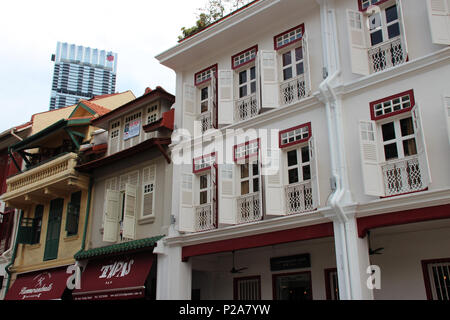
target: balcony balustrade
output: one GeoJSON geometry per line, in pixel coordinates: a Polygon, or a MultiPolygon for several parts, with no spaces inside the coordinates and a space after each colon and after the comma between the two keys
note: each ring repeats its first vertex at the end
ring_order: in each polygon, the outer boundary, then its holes
{"type": "Polygon", "coordinates": [[[286,186],[285,189],[287,212],[288,215],[297,214],[310,211],[314,209],[314,205],[312,188],[311,181],[300,182],[302,183],[291,184],[286,186]]]}
{"type": "Polygon", "coordinates": [[[368,49],[369,60],[369,64],[371,73],[375,73],[398,65],[406,62],[406,53],[400,37],[396,37],[368,49]]]}
{"type": "Polygon", "coordinates": [[[424,184],[424,180],[422,176],[422,171],[424,169],[419,161],[419,157],[417,155],[406,158],[390,161],[382,165],[382,169],[384,181],[385,192],[386,196],[392,196],[422,190],[425,188],[424,184]]]}
{"type": "Polygon", "coordinates": [[[306,97],[308,92],[305,80],[305,75],[303,74],[299,76],[285,81],[280,84],[280,93],[281,101],[282,105],[287,105],[298,101],[306,97]]]}
{"type": "Polygon", "coordinates": [[[256,94],[253,94],[248,96],[241,98],[236,101],[235,102],[235,110],[234,115],[235,121],[241,121],[249,119],[254,117],[258,115],[259,111],[259,107],[257,101],[256,94]]]}
{"type": "Polygon", "coordinates": [[[259,192],[255,192],[257,193],[253,193],[240,196],[237,199],[237,222],[238,224],[251,222],[258,221],[262,219],[262,210],[260,201],[259,192]]]}
{"type": "Polygon", "coordinates": [[[212,204],[208,203],[210,204],[205,204],[195,207],[195,229],[197,232],[200,231],[205,231],[213,229],[217,228],[216,227],[216,219],[215,212],[214,212],[212,204]]]}

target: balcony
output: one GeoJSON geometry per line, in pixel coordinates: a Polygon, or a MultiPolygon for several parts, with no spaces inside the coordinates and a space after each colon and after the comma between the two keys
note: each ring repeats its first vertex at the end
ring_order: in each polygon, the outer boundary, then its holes
{"type": "Polygon", "coordinates": [[[314,205],[312,188],[311,181],[301,182],[302,183],[291,184],[285,187],[285,192],[287,211],[287,215],[297,214],[306,212],[314,210],[314,205]]]}
{"type": "Polygon", "coordinates": [[[211,111],[207,111],[207,112],[200,113],[202,114],[196,120],[200,122],[202,133],[206,132],[207,130],[213,128],[214,119],[211,111]]]}
{"type": "Polygon", "coordinates": [[[252,222],[262,220],[262,214],[260,202],[260,195],[258,191],[254,193],[248,194],[237,197],[237,223],[239,224],[252,222]]]}
{"type": "Polygon", "coordinates": [[[16,207],[20,208],[31,203],[40,203],[55,198],[63,196],[81,188],[87,189],[90,177],[78,174],[75,169],[77,163],[77,154],[73,153],[66,153],[50,161],[41,164],[28,170],[18,174],[12,177],[7,180],[7,192],[2,195],[2,200],[12,203],[16,207]]]}
{"type": "Polygon", "coordinates": [[[299,101],[307,96],[307,89],[305,79],[305,75],[303,74],[299,76],[285,81],[280,84],[280,89],[281,105],[287,105],[299,101]]]}
{"type": "Polygon", "coordinates": [[[401,37],[399,36],[372,47],[368,49],[370,72],[375,73],[401,64],[406,62],[407,56],[401,40],[401,37]]]}
{"type": "Polygon", "coordinates": [[[425,170],[419,160],[419,156],[415,155],[410,157],[387,162],[382,165],[382,169],[384,181],[385,192],[386,196],[391,196],[423,190],[426,188],[422,174],[422,170],[425,170]]]}
{"type": "Polygon", "coordinates": [[[205,204],[195,207],[195,232],[211,230],[216,228],[216,215],[212,205],[210,204],[205,204]]]}
{"type": "Polygon", "coordinates": [[[234,117],[235,121],[242,121],[250,119],[258,115],[259,111],[259,107],[257,101],[256,95],[254,92],[254,94],[241,98],[235,101],[235,106],[234,117]]]}

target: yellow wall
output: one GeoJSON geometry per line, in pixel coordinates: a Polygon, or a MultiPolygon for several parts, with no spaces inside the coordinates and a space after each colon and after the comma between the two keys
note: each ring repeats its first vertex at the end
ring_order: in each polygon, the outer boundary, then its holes
{"type": "MultiPolygon", "coordinates": [[[[44,255],[46,242],[48,218],[49,216],[50,201],[43,203],[44,209],[40,238],[40,243],[31,245],[25,244],[19,244],[17,254],[13,268],[13,272],[18,273],[26,272],[34,270],[45,269],[61,266],[74,263],[74,254],[81,249],[86,211],[87,197],[88,191],[83,189],[82,193],[80,207],[80,212],[77,235],[68,236],[65,230],[67,214],[67,207],[70,200],[70,194],[64,198],[64,204],[61,223],[58,254],[57,259],[44,261],[44,255]]],[[[24,211],[24,217],[33,218],[36,205],[32,205],[28,210],[24,211]]]]}

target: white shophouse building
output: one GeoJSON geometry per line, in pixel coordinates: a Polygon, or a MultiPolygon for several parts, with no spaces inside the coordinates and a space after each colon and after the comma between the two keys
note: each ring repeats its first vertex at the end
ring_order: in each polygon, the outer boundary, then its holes
{"type": "Polygon", "coordinates": [[[173,135],[171,148],[174,165],[172,195],[172,222],[167,235],[153,251],[158,254],[158,299],[450,299],[450,293],[450,108],[450,33],[449,2],[445,0],[256,0],[157,56],[158,61],[176,72],[175,128],[188,130],[195,139],[173,135]],[[185,148],[186,165],[177,165],[181,148],[185,148]],[[279,170],[267,171],[267,154],[279,170]],[[196,148],[190,155],[188,145],[196,148]]]}

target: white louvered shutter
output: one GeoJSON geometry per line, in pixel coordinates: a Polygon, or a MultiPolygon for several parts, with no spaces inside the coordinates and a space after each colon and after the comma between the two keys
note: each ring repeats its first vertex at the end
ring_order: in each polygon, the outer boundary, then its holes
{"type": "Polygon", "coordinates": [[[280,106],[279,99],[278,66],[277,61],[277,52],[273,50],[262,50],[258,52],[259,58],[259,64],[261,83],[261,108],[277,108],[280,106]]]}
{"type": "Polygon", "coordinates": [[[264,186],[266,209],[266,215],[274,215],[279,216],[286,215],[285,193],[284,188],[283,178],[284,170],[284,155],[279,148],[274,148],[269,150],[268,158],[270,159],[272,168],[278,168],[278,170],[270,170],[272,174],[264,175],[264,186]]]}
{"type": "Polygon", "coordinates": [[[360,121],[360,147],[362,168],[364,189],[366,194],[376,196],[385,196],[385,190],[383,184],[383,179],[377,142],[377,127],[375,121],[360,121]]]}
{"type": "Polygon", "coordinates": [[[306,32],[303,34],[302,41],[302,47],[304,63],[304,67],[306,92],[306,96],[309,96],[311,93],[311,63],[310,59],[309,50],[308,36],[306,32]]]}
{"type": "Polygon", "coordinates": [[[218,70],[218,124],[221,125],[232,124],[233,122],[234,107],[233,96],[233,70],[218,70]]]}
{"type": "Polygon", "coordinates": [[[112,123],[111,122],[109,133],[108,154],[110,155],[115,153],[119,151],[120,145],[121,130],[120,121],[116,121],[112,123]]]}
{"type": "Polygon", "coordinates": [[[210,193],[212,209],[212,213],[213,213],[211,217],[213,220],[211,225],[213,225],[217,227],[216,223],[217,219],[217,197],[218,193],[217,178],[217,173],[218,169],[217,164],[213,163],[210,170],[210,189],[211,187],[210,193]]]}
{"type": "Polygon", "coordinates": [[[360,12],[352,10],[347,10],[347,21],[350,43],[351,67],[353,73],[365,75],[369,75],[369,63],[365,31],[365,27],[364,23],[363,16],[360,12]]]}
{"type": "Polygon", "coordinates": [[[234,179],[238,179],[237,178],[236,170],[237,166],[233,164],[219,164],[219,176],[218,180],[219,188],[219,224],[236,224],[237,220],[236,199],[236,188],[234,179]]]}
{"type": "Polygon", "coordinates": [[[401,40],[403,51],[405,55],[404,61],[405,60],[406,62],[406,58],[408,55],[408,49],[406,32],[404,15],[403,12],[403,0],[396,0],[396,5],[398,13],[399,24],[400,28],[401,40]]]}
{"type": "Polygon", "coordinates": [[[108,242],[117,242],[118,237],[119,225],[120,201],[120,192],[118,191],[107,189],[106,192],[104,208],[104,222],[103,241],[108,242]]]}
{"type": "Polygon", "coordinates": [[[411,111],[414,129],[416,136],[417,153],[419,160],[419,164],[424,186],[428,186],[432,181],[431,177],[431,173],[428,159],[426,142],[422,122],[422,116],[417,101],[415,105],[411,111]]]}
{"type": "Polygon", "coordinates": [[[320,207],[320,191],[319,184],[317,154],[317,143],[313,136],[312,136],[308,142],[310,155],[310,162],[311,182],[312,190],[313,204],[313,208],[315,209],[319,207],[320,207]]]}
{"type": "Polygon", "coordinates": [[[182,165],[181,187],[180,189],[181,193],[180,206],[181,204],[179,219],[179,232],[195,232],[195,222],[194,199],[194,195],[195,191],[194,184],[195,180],[192,171],[192,166],[188,165],[182,165]]]}
{"type": "Polygon", "coordinates": [[[211,80],[210,85],[211,95],[211,108],[210,108],[212,116],[212,123],[214,128],[217,128],[217,111],[218,113],[217,106],[217,87],[216,72],[211,72],[211,80]]]}
{"type": "Polygon", "coordinates": [[[135,239],[136,218],[137,194],[137,189],[136,185],[128,184],[127,182],[125,189],[124,213],[123,222],[123,237],[130,239],[135,239]]]}
{"type": "Polygon", "coordinates": [[[192,85],[184,82],[183,89],[183,113],[184,117],[182,126],[186,129],[193,135],[194,133],[194,123],[196,119],[196,88],[192,85]]]}
{"type": "Polygon", "coordinates": [[[430,26],[432,42],[436,44],[450,45],[450,17],[449,13],[450,9],[450,0],[425,0],[427,4],[429,24],[430,26]]]}
{"type": "Polygon", "coordinates": [[[156,184],[155,186],[156,174],[156,165],[153,165],[143,169],[143,175],[142,198],[142,216],[144,217],[153,216],[155,213],[154,209],[155,205],[155,190],[156,184]]]}
{"type": "Polygon", "coordinates": [[[444,96],[444,117],[445,115],[444,119],[446,120],[448,133],[449,145],[450,143],[450,96],[444,96]]]}

